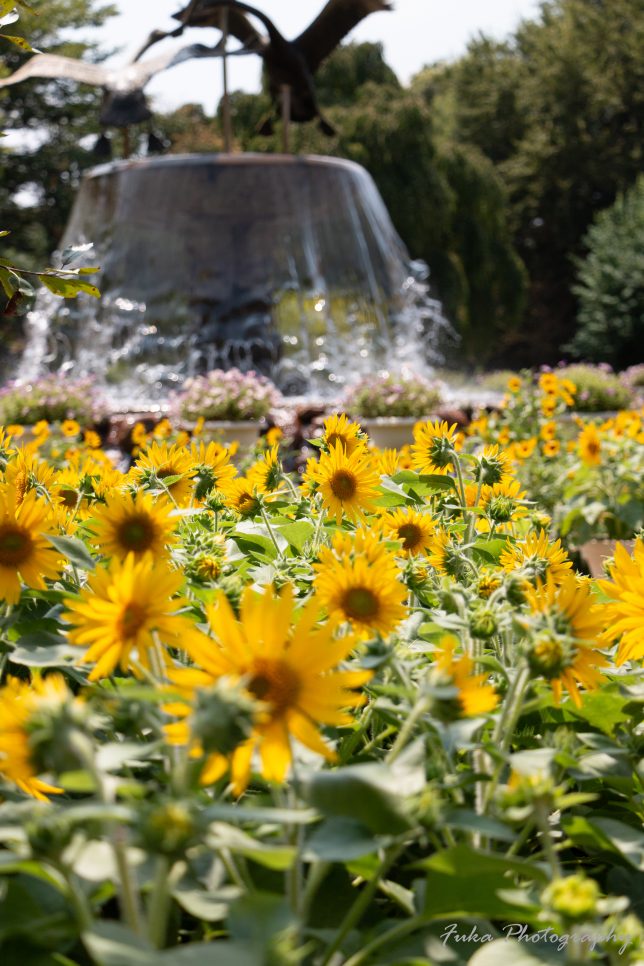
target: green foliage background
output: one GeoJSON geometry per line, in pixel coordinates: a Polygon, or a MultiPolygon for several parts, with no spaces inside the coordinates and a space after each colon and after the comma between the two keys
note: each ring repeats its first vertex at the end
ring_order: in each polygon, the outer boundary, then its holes
{"type": "MultiPolygon", "coordinates": [[[[593,237],[587,232],[595,217],[633,184],[642,168],[644,101],[644,11],[640,0],[545,0],[537,19],[524,22],[505,43],[481,36],[472,41],[465,55],[453,63],[428,65],[405,89],[385,62],[379,44],[345,45],[324,64],[317,78],[320,103],[339,133],[328,140],[312,124],[293,130],[295,151],[329,154],[358,161],[370,171],[411,254],[428,262],[434,287],[462,338],[458,361],[472,365],[518,365],[557,361],[565,351],[619,362],[613,344],[596,328],[593,345],[575,336],[579,291],[574,277],[593,237]]],[[[81,170],[93,160],[79,142],[96,128],[100,92],[59,82],[33,81],[5,91],[0,101],[4,129],[39,131],[40,148],[13,151],[0,171],[0,218],[13,229],[12,245],[22,258],[41,262],[58,243],[81,170]],[[38,205],[20,209],[11,198],[28,185],[38,185],[38,205]]],[[[37,5],[39,18],[25,18],[25,29],[35,47],[96,58],[100,55],[87,28],[101,25],[112,9],[96,0],[54,0],[37,5]],[[82,27],[81,41],[70,29],[82,27]]],[[[200,106],[188,105],[157,120],[159,132],[171,142],[171,152],[221,150],[221,117],[213,124],[200,106]]],[[[271,106],[267,94],[232,93],[236,148],[261,152],[281,150],[279,123],[272,138],[260,138],[255,131],[271,106]]],[[[7,71],[15,69],[25,56],[15,49],[4,51],[7,71]]],[[[599,293],[586,287],[584,319],[599,293]]],[[[629,363],[644,358],[643,350],[634,344],[629,363]]],[[[617,314],[611,329],[623,325],[617,314]]]]}

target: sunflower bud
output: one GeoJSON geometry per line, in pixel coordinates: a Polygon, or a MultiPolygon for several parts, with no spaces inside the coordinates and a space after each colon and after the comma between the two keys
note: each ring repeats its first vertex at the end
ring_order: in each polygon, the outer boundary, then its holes
{"type": "Polygon", "coordinates": [[[62,853],[71,842],[74,832],[72,825],[65,817],[59,814],[48,814],[36,813],[33,818],[27,820],[24,825],[25,831],[33,857],[39,859],[58,859],[62,853]]]}
{"type": "Polygon", "coordinates": [[[215,686],[207,690],[200,690],[196,697],[196,706],[192,721],[192,732],[206,754],[215,752],[225,755],[229,754],[250,735],[255,713],[255,705],[241,688],[231,688],[229,684],[218,682],[215,686]]]}
{"type": "Polygon", "coordinates": [[[516,607],[520,606],[526,602],[526,592],[529,587],[528,583],[524,578],[517,574],[511,574],[506,582],[505,593],[507,599],[509,603],[516,607]]]}
{"type": "Polygon", "coordinates": [[[597,913],[597,903],[600,896],[599,888],[596,882],[581,874],[574,874],[567,877],[555,879],[544,891],[541,898],[544,904],[565,919],[573,921],[587,920],[597,913]]]}
{"type": "Polygon", "coordinates": [[[200,836],[200,824],[192,803],[169,801],[153,807],[143,814],[138,834],[143,847],[153,853],[175,857],[182,855],[200,836]]]}
{"type": "Polygon", "coordinates": [[[498,495],[493,498],[488,505],[488,516],[496,523],[505,523],[511,520],[516,508],[516,502],[510,497],[503,495],[498,495]]]}
{"type": "Polygon", "coordinates": [[[549,630],[544,630],[535,636],[530,645],[528,653],[528,660],[530,667],[534,674],[543,676],[548,680],[558,678],[570,662],[570,648],[566,640],[562,637],[549,630]]]}
{"type": "Polygon", "coordinates": [[[477,481],[491,486],[499,482],[503,477],[505,470],[504,461],[495,455],[487,454],[483,454],[478,458],[478,462],[474,470],[474,477],[477,481]]]}
{"type": "Polygon", "coordinates": [[[40,702],[36,710],[30,715],[27,725],[31,755],[35,767],[38,772],[50,772],[57,774],[77,769],[79,765],[78,750],[78,739],[88,741],[86,737],[92,726],[92,711],[82,699],[63,694],[58,698],[40,702]]]}
{"type": "Polygon", "coordinates": [[[471,633],[475,638],[488,639],[492,637],[498,630],[498,622],[496,616],[493,611],[488,608],[479,608],[471,615],[470,626],[471,633]]]}

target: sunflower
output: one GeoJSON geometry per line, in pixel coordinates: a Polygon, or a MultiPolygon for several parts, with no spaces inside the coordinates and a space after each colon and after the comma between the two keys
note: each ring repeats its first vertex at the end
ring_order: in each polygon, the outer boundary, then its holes
{"type": "Polygon", "coordinates": [[[544,416],[548,418],[553,416],[557,407],[557,396],[553,394],[548,393],[542,397],[540,405],[541,411],[544,416]]]}
{"type": "Polygon", "coordinates": [[[247,472],[247,476],[248,480],[257,485],[258,489],[263,492],[270,492],[276,490],[282,481],[283,472],[281,461],[279,457],[279,444],[277,443],[264,453],[263,457],[251,466],[247,472]]]}
{"type": "Polygon", "coordinates": [[[544,441],[542,452],[545,457],[552,458],[559,455],[561,449],[560,442],[555,439],[544,441]]]}
{"type": "Polygon", "coordinates": [[[137,560],[147,553],[151,553],[155,559],[166,556],[169,545],[175,541],[173,534],[176,521],[172,519],[173,506],[166,499],[154,497],[143,491],[134,494],[116,492],[107,496],[105,505],[95,509],[90,526],[94,534],[94,542],[105,556],[123,558],[132,552],[137,560]]]}
{"type": "Polygon", "coordinates": [[[447,422],[429,421],[425,423],[418,423],[414,428],[414,444],[412,448],[412,460],[413,466],[420,474],[447,474],[452,468],[452,461],[456,448],[457,423],[449,426],[447,422]]]}
{"type": "Polygon", "coordinates": [[[51,785],[36,777],[38,770],[33,758],[29,737],[30,720],[38,713],[39,704],[66,701],[71,698],[61,675],[55,674],[43,679],[36,679],[30,684],[16,678],[9,678],[6,685],[0,689],[0,775],[14,784],[27,794],[41,801],[47,801],[47,795],[62,793],[62,789],[51,785]]]}
{"type": "Polygon", "coordinates": [[[357,449],[365,447],[364,440],[360,437],[361,429],[360,424],[350,421],[345,413],[339,414],[335,413],[324,421],[322,439],[328,451],[332,451],[337,442],[341,444],[347,455],[351,455],[357,449]]]}
{"type": "Polygon", "coordinates": [[[542,440],[547,441],[555,439],[557,432],[557,426],[556,422],[552,420],[547,420],[541,427],[539,435],[542,440]]]}
{"type": "Polygon", "coordinates": [[[572,569],[572,564],[561,545],[561,540],[550,542],[545,531],[541,530],[537,533],[532,533],[516,544],[505,547],[501,554],[499,561],[502,568],[509,573],[520,569],[534,583],[547,580],[549,575],[559,585],[572,569]]]}
{"type": "Polygon", "coordinates": [[[5,475],[6,482],[14,484],[18,491],[21,500],[25,493],[33,488],[48,489],[55,477],[55,469],[31,451],[21,447],[15,454],[6,468],[5,475]]]}
{"type": "Polygon", "coordinates": [[[513,376],[508,379],[507,386],[506,385],[507,390],[513,394],[519,393],[522,387],[522,381],[518,376],[513,376]]]}
{"type": "Polygon", "coordinates": [[[557,376],[553,373],[549,372],[545,372],[540,375],[538,382],[539,387],[545,394],[554,395],[559,391],[559,381],[557,376]]]}
{"type": "Polygon", "coordinates": [[[193,478],[197,472],[190,452],[175,445],[153,441],[139,456],[131,473],[133,479],[147,487],[157,489],[164,486],[163,479],[180,477],[167,486],[167,491],[178,506],[184,506],[189,503],[193,492],[193,478]]]}
{"type": "MultiPolygon", "coordinates": [[[[156,645],[155,637],[164,645],[184,648],[191,637],[199,633],[189,619],[176,613],[186,603],[179,598],[173,599],[183,582],[183,575],[177,571],[170,571],[165,564],[156,562],[149,553],[139,561],[131,552],[123,562],[115,558],[109,567],[100,569],[92,575],[78,596],[67,601],[68,610],[62,616],[72,627],[68,632],[70,643],[88,648],[80,663],[96,663],[88,678],[92,681],[111,675],[118,664],[123,672],[131,670],[138,674],[137,661],[146,668],[150,668],[150,653],[156,645]]],[[[167,663],[169,659],[162,647],[159,657],[167,663]]]]}
{"type": "MultiPolygon", "coordinates": [[[[224,676],[233,682],[241,682],[253,698],[261,704],[250,738],[237,747],[229,758],[217,753],[210,755],[202,775],[203,783],[215,781],[230,768],[233,790],[239,796],[249,784],[253,753],[258,750],[262,776],[269,781],[283,782],[292,760],[292,738],[330,761],[336,760],[334,752],[322,739],[317,725],[348,726],[353,719],[346,709],[361,706],[366,698],[355,690],[370,680],[372,672],[360,670],[339,670],[338,665],[348,657],[357,644],[351,634],[335,640],[330,625],[316,627],[319,603],[313,597],[295,617],[292,587],[288,584],[278,595],[271,586],[261,595],[247,587],[242,595],[239,622],[223,593],[208,610],[208,619],[216,641],[189,642],[187,650],[198,667],[170,671],[171,680],[194,703],[195,692],[224,676]]],[[[167,727],[169,741],[185,745],[190,739],[189,720],[185,719],[167,727]]]]}
{"type": "Polygon", "coordinates": [[[467,561],[462,552],[461,541],[459,537],[444,530],[440,530],[433,535],[429,547],[428,563],[440,574],[463,579],[470,569],[467,561]]]}
{"type": "Polygon", "coordinates": [[[257,483],[252,481],[246,477],[237,477],[226,482],[222,487],[223,500],[227,508],[232,510],[243,518],[250,518],[260,513],[261,505],[260,499],[261,491],[257,483]]]}
{"type": "Polygon", "coordinates": [[[409,556],[424,553],[429,548],[435,526],[435,524],[427,514],[423,514],[411,507],[399,508],[383,517],[382,521],[385,528],[394,538],[402,542],[402,550],[409,556]]]}
{"type": "Polygon", "coordinates": [[[375,509],[374,502],[378,494],[379,476],[373,465],[370,454],[363,448],[354,449],[350,454],[346,452],[341,442],[337,440],[328,453],[321,453],[319,462],[308,464],[304,479],[310,488],[311,484],[317,484],[325,508],[334,515],[339,526],[344,513],[350,520],[364,519],[366,512],[375,509]]]}
{"type": "Polygon", "coordinates": [[[222,488],[237,475],[237,469],[230,463],[231,451],[214,440],[207,444],[203,442],[193,443],[190,450],[192,462],[200,479],[197,487],[198,491],[203,488],[207,491],[222,488]]]}
{"type": "Polygon", "coordinates": [[[563,686],[567,689],[574,703],[579,707],[581,703],[577,682],[589,689],[595,689],[605,680],[598,668],[607,665],[607,661],[597,649],[597,642],[605,625],[605,608],[598,606],[593,599],[589,581],[580,581],[574,574],[567,574],[558,586],[551,574],[545,583],[527,591],[527,600],[535,620],[528,658],[531,669],[547,678],[551,683],[556,702],[560,703],[563,686]]]}
{"type": "MultiPolygon", "coordinates": [[[[319,601],[327,610],[334,621],[349,622],[354,630],[365,636],[377,631],[384,636],[394,630],[407,613],[405,605],[406,589],[400,581],[400,571],[392,554],[382,548],[378,554],[373,547],[369,552],[355,552],[351,555],[343,553],[340,557],[328,551],[321,555],[320,563],[314,565],[315,574],[314,589],[319,601]]],[[[345,548],[339,543],[334,545],[334,549],[341,550],[345,548]]]]}
{"type": "Polygon", "coordinates": [[[76,420],[70,419],[62,421],[60,428],[63,435],[68,438],[78,437],[81,431],[80,425],[76,420]]]}
{"type": "Polygon", "coordinates": [[[451,637],[444,637],[441,641],[441,648],[434,663],[430,676],[430,685],[437,689],[453,689],[457,692],[453,698],[438,696],[432,702],[431,711],[436,717],[449,721],[464,717],[476,716],[493,711],[500,700],[493,686],[487,682],[487,674],[473,674],[474,663],[467,654],[455,659],[454,654],[456,640],[451,637]]]}
{"type": "Polygon", "coordinates": [[[587,466],[596,466],[601,464],[601,438],[596,426],[592,422],[583,428],[578,438],[578,452],[581,459],[587,466]]]}
{"type": "Polygon", "coordinates": [[[505,524],[526,515],[528,510],[522,502],[526,500],[526,493],[522,490],[518,480],[507,477],[490,487],[484,487],[483,500],[488,517],[496,524],[505,524]]]}
{"type": "Polygon", "coordinates": [[[393,449],[374,449],[372,452],[375,465],[379,474],[387,476],[393,476],[402,469],[400,451],[393,449]]]}
{"type": "Polygon", "coordinates": [[[50,509],[45,501],[38,498],[33,490],[27,492],[21,502],[16,486],[0,483],[0,599],[14,605],[20,598],[21,580],[29,586],[38,589],[46,589],[45,578],[56,579],[62,568],[59,562],[59,555],[46,538],[53,533],[50,509]]]}
{"type": "Polygon", "coordinates": [[[497,444],[485,446],[481,454],[477,454],[477,460],[474,470],[474,478],[486,485],[493,485],[498,483],[508,475],[509,471],[509,461],[507,455],[500,450],[497,444]]]}
{"type": "Polygon", "coordinates": [[[638,539],[635,544],[633,556],[629,555],[623,544],[618,543],[615,548],[614,562],[610,567],[610,581],[602,580],[598,581],[599,588],[612,600],[603,609],[607,626],[604,636],[604,640],[611,641],[621,638],[616,660],[618,666],[628,661],[644,659],[644,543],[638,539]]]}

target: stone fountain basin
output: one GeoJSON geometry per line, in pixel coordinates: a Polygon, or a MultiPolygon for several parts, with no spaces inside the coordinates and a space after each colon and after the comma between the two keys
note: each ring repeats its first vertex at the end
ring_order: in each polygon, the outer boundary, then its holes
{"type": "Polygon", "coordinates": [[[191,155],[116,162],[92,169],[84,178],[60,248],[93,243],[93,251],[83,256],[85,263],[99,265],[100,302],[83,297],[62,307],[50,301],[36,309],[27,361],[33,375],[47,355],[49,369],[62,366],[72,374],[92,373],[132,405],[163,399],[189,375],[214,367],[256,368],[272,377],[285,392],[295,394],[341,385],[346,375],[372,371],[387,360],[397,317],[404,308],[404,289],[409,277],[409,258],[370,175],[356,163],[327,157],[243,154],[239,155],[191,155]]]}

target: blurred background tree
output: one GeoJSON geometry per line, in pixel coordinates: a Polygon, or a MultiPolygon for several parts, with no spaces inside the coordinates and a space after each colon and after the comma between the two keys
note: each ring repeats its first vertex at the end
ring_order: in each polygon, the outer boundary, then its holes
{"type": "Polygon", "coordinates": [[[607,361],[617,368],[625,368],[641,357],[644,340],[644,174],[629,191],[619,196],[614,204],[597,215],[584,240],[589,255],[578,261],[578,282],[574,289],[579,301],[578,328],[569,348],[574,354],[590,361],[607,361]]]}
{"type": "MultiPolygon", "coordinates": [[[[0,96],[0,129],[8,135],[0,146],[3,156],[0,166],[0,227],[12,229],[3,250],[7,258],[17,257],[25,268],[44,267],[64,230],[82,170],[96,161],[91,152],[92,142],[99,133],[98,119],[102,96],[100,90],[62,80],[33,79],[4,90],[0,96]]],[[[37,16],[22,10],[19,28],[34,48],[48,52],[98,61],[108,54],[91,40],[91,30],[102,25],[116,10],[115,6],[92,0],[50,0],[34,6],[37,16]],[[83,30],[81,39],[75,32],[83,30]]],[[[3,76],[14,72],[26,59],[25,52],[0,39],[3,76]]]]}

